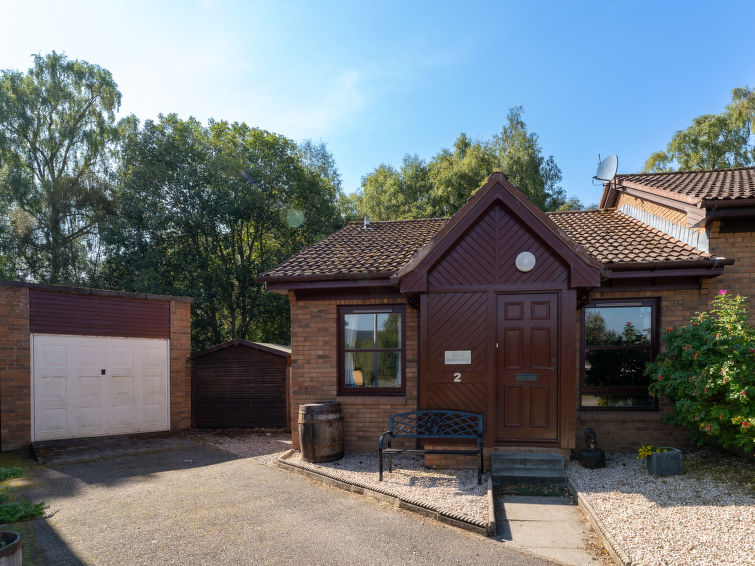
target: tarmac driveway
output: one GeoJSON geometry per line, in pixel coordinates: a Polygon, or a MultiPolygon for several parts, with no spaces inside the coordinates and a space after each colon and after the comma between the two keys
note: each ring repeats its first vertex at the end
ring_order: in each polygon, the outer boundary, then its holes
{"type": "Polygon", "coordinates": [[[99,458],[95,449],[83,463],[52,463],[28,471],[29,485],[22,490],[26,496],[49,503],[50,518],[34,522],[35,547],[42,552],[44,564],[139,565],[352,564],[493,564],[532,565],[549,563],[517,552],[500,543],[383,505],[373,500],[316,484],[307,479],[180,437],[171,445],[162,442],[156,451],[99,458]]]}

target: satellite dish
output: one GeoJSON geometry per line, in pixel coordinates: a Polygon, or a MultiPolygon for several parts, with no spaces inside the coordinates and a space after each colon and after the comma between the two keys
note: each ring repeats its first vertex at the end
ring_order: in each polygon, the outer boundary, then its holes
{"type": "Polygon", "coordinates": [[[610,182],[616,174],[618,166],[618,158],[616,154],[611,154],[601,161],[598,166],[596,173],[593,179],[606,183],[610,182]]]}

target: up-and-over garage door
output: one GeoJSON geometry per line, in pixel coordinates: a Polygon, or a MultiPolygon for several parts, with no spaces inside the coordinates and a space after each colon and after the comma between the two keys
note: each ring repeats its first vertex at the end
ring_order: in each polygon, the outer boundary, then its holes
{"type": "Polygon", "coordinates": [[[33,338],[33,437],[34,441],[166,430],[169,429],[169,372],[168,363],[169,341],[164,339],[35,334],[33,338]]]}

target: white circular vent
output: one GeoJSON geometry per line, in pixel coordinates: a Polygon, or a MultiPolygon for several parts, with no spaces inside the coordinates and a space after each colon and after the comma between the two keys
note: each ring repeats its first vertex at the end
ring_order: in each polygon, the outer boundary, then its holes
{"type": "Polygon", "coordinates": [[[517,269],[522,272],[529,272],[534,268],[536,261],[535,255],[528,251],[526,251],[518,254],[516,258],[515,263],[517,269]]]}

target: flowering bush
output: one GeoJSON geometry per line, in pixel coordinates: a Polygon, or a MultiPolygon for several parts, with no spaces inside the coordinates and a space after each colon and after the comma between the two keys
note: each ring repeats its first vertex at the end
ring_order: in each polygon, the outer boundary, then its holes
{"type": "Polygon", "coordinates": [[[651,377],[650,394],[657,397],[666,396],[673,402],[673,412],[666,416],[666,422],[675,422],[690,429],[700,445],[706,440],[730,448],[740,447],[750,454],[755,453],[755,348],[755,328],[748,321],[747,298],[720,290],[709,313],[699,313],[686,325],[679,328],[669,327],[664,334],[665,352],[647,366],[646,374],[651,377]]]}

